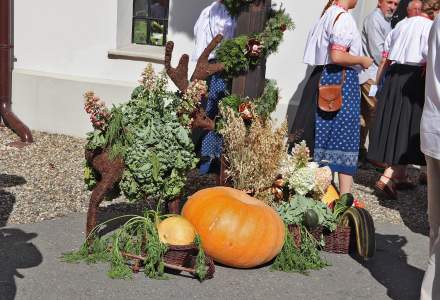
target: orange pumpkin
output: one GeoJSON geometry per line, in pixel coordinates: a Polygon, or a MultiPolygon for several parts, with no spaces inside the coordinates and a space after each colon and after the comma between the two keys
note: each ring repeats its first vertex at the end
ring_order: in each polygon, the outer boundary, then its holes
{"type": "Polygon", "coordinates": [[[252,197],[241,191],[227,187],[214,187],[201,190],[191,196],[183,208],[182,215],[193,224],[201,238],[205,252],[216,261],[229,266],[240,268],[251,268],[266,263],[275,257],[280,251],[284,243],[285,233],[285,227],[279,215],[270,207],[263,202],[252,197]]]}

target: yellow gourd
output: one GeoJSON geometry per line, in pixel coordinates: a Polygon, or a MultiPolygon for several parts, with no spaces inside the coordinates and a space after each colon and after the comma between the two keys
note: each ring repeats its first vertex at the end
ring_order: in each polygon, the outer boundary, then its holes
{"type": "Polygon", "coordinates": [[[186,219],[181,216],[174,216],[166,219],[161,222],[158,226],[158,230],[159,238],[161,242],[166,244],[178,246],[188,245],[193,243],[196,233],[194,226],[186,219]]]}

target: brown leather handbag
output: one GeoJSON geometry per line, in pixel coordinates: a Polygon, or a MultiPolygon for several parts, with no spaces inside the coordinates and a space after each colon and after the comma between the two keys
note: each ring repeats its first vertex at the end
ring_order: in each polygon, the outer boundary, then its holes
{"type": "Polygon", "coordinates": [[[340,110],[342,106],[342,87],[344,83],[345,79],[345,68],[342,71],[342,78],[340,84],[326,85],[322,85],[319,82],[319,90],[318,105],[319,109],[325,112],[336,112],[340,110]]]}

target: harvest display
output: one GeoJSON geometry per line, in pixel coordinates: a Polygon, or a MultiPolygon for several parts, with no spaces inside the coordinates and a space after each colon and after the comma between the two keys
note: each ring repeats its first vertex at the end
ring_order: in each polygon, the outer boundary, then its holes
{"type": "MultiPolygon", "coordinates": [[[[362,258],[371,258],[375,252],[374,224],[364,205],[350,194],[339,195],[332,182],[333,175],[329,167],[311,161],[308,148],[304,142],[297,145],[288,153],[286,121],[279,127],[270,117],[278,102],[278,89],[274,81],[267,79],[259,97],[244,97],[231,93],[221,100],[219,107],[220,115],[213,120],[206,115],[202,103],[208,88],[205,80],[211,75],[222,72],[228,77],[242,76],[265,62],[268,55],[276,51],[286,29],[293,29],[293,22],[283,9],[271,9],[267,11],[268,18],[263,32],[242,35],[222,43],[222,36],[215,37],[199,59],[193,75],[188,79],[188,55],[182,55],[176,68],[171,66],[174,43],[168,42],[166,46],[165,63],[166,72],[156,74],[151,65],[146,68],[128,103],[109,109],[92,91],[85,94],[85,108],[90,117],[94,130],[89,134],[86,148],[85,183],[92,192],[87,219],[86,240],[79,251],[64,254],[63,259],[68,262],[108,262],[110,266],[108,274],[111,278],[130,278],[133,272],[143,271],[149,278],[164,278],[166,269],[189,272],[201,281],[214,275],[214,261],[234,268],[253,268],[271,262],[273,270],[303,273],[329,265],[320,255],[319,249],[343,254],[353,250],[362,258]],[[179,215],[179,200],[188,171],[196,167],[198,161],[191,138],[191,128],[212,128],[223,137],[223,167],[221,176],[226,185],[200,190],[189,197],[179,215]],[[122,216],[96,225],[97,206],[105,199],[110,200],[121,192],[131,201],[155,201],[158,209],[146,211],[143,215],[122,216]],[[103,230],[109,223],[124,220],[123,224],[113,233],[103,236],[103,230]],[[178,93],[167,90],[167,75],[176,84],[178,93]],[[218,63],[208,63],[209,54],[215,49],[218,63]],[[172,214],[165,214],[166,207],[172,214]]],[[[233,17],[253,5],[263,5],[265,1],[224,1],[233,17]]]]}

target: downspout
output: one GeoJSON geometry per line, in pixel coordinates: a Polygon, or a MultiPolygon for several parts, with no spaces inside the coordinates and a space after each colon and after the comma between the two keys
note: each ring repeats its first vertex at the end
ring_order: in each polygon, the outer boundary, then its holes
{"type": "Polygon", "coordinates": [[[11,107],[12,81],[13,57],[13,0],[1,0],[0,3],[0,120],[20,137],[21,141],[13,143],[13,146],[22,146],[33,142],[32,134],[27,126],[12,112],[11,107]]]}

